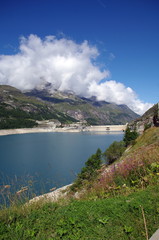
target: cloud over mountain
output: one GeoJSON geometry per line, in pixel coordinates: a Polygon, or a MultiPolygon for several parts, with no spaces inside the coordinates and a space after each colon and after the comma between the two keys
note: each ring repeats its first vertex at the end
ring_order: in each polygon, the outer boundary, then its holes
{"type": "Polygon", "coordinates": [[[31,35],[27,38],[23,37],[20,40],[19,52],[14,55],[0,55],[0,84],[6,84],[17,87],[22,90],[30,90],[46,82],[52,83],[52,89],[57,89],[62,91],[66,90],[70,90],[79,95],[87,97],[96,96],[98,100],[104,100],[110,102],[114,102],[118,104],[127,104],[131,109],[140,114],[146,111],[152,105],[148,103],[144,103],[140,100],[132,89],[123,85],[124,84],[112,80],[106,81],[110,74],[108,69],[102,71],[97,63],[97,58],[99,53],[97,48],[89,45],[87,40],[80,44],[65,38],[58,39],[54,36],[48,36],[42,39],[35,35],[31,35]]]}

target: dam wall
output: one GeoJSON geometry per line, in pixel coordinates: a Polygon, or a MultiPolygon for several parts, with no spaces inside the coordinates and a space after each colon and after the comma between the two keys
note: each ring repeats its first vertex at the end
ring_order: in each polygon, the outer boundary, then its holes
{"type": "Polygon", "coordinates": [[[125,131],[127,126],[128,125],[101,125],[99,126],[90,126],[85,128],[84,131],[95,131],[99,132],[97,131],[101,132],[99,131],[105,132],[109,132],[114,131],[112,132],[121,131],[125,131]]]}

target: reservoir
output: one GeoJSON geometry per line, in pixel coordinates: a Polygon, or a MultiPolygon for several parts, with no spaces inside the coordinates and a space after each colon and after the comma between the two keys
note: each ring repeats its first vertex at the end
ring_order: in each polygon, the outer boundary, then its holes
{"type": "Polygon", "coordinates": [[[53,132],[51,133],[38,133],[14,135],[0,136],[0,184],[2,188],[5,185],[10,185],[10,189],[14,192],[18,191],[22,187],[28,186],[36,195],[42,194],[48,192],[52,188],[56,187],[57,188],[69,184],[74,180],[89,157],[96,152],[97,148],[99,148],[103,151],[114,141],[120,141],[124,137],[122,132],[109,133],[103,132],[85,132],[71,133],[53,132]]]}

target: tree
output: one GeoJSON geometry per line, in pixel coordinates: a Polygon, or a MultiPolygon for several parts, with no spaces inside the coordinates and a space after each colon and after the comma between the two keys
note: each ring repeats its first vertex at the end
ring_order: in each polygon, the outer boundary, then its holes
{"type": "Polygon", "coordinates": [[[122,141],[119,142],[115,141],[106,149],[106,151],[102,154],[105,156],[107,164],[111,164],[118,159],[119,159],[125,150],[125,143],[122,141]]]}
{"type": "Polygon", "coordinates": [[[129,127],[128,127],[125,132],[125,134],[123,140],[125,143],[126,148],[128,145],[129,145],[137,138],[139,134],[135,131],[131,131],[129,127]]]}
{"type": "Polygon", "coordinates": [[[88,159],[85,163],[85,167],[83,167],[81,171],[78,175],[77,178],[74,183],[71,187],[71,188],[73,191],[78,189],[79,188],[83,185],[85,181],[89,181],[94,180],[97,176],[97,170],[101,167],[102,161],[102,153],[100,149],[98,148],[95,154],[94,154],[90,157],[88,159]]]}
{"type": "Polygon", "coordinates": [[[98,148],[95,154],[94,154],[87,160],[85,164],[86,166],[87,167],[93,169],[91,170],[99,169],[102,163],[102,153],[100,149],[101,148],[98,148]]]}

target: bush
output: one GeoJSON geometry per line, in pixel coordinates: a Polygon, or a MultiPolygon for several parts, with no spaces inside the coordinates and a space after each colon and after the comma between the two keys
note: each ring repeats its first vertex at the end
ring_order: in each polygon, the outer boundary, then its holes
{"type": "Polygon", "coordinates": [[[118,159],[119,159],[125,150],[125,143],[122,141],[119,142],[115,141],[106,149],[106,150],[103,154],[106,159],[107,164],[111,164],[118,159]]]}
{"type": "Polygon", "coordinates": [[[151,124],[149,123],[150,124],[146,123],[144,127],[144,131],[145,131],[151,127],[151,124]]]}

